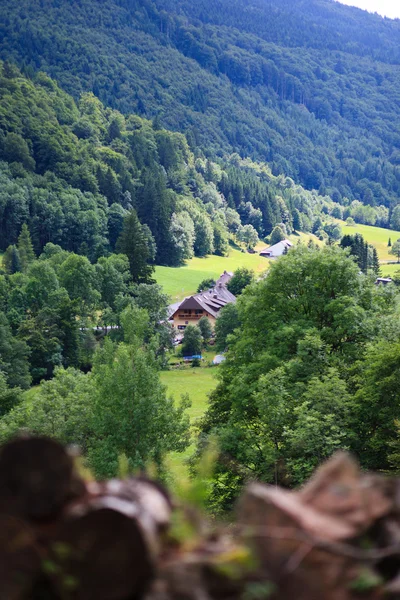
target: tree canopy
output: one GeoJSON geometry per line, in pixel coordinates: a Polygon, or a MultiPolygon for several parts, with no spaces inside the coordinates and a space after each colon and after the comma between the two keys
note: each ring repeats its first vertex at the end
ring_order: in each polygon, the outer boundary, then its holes
{"type": "Polygon", "coordinates": [[[386,338],[398,334],[389,332],[396,319],[397,303],[395,295],[374,285],[368,277],[360,274],[358,266],[341,248],[333,246],[318,248],[299,246],[272,264],[266,278],[243,292],[229,317],[221,311],[221,327],[217,320],[217,343],[226,351],[227,360],[221,365],[219,386],[211,395],[209,408],[203,420],[199,449],[210,435],[217,435],[222,456],[217,468],[210,497],[211,506],[216,510],[229,508],[243,481],[254,477],[291,486],[302,482],[320,462],[338,448],[347,448],[356,453],[364,466],[375,468],[390,468],[389,445],[384,448],[383,439],[395,440],[397,435],[395,421],[400,415],[399,400],[391,390],[396,386],[397,368],[386,366],[385,353],[379,358],[386,338]],[[386,382],[381,390],[379,380],[386,382]]]}

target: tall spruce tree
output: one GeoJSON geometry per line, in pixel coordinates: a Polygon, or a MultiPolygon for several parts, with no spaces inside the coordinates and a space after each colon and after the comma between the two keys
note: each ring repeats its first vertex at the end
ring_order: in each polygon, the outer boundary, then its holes
{"type": "Polygon", "coordinates": [[[26,223],[24,223],[21,230],[20,234],[18,238],[18,242],[17,246],[19,254],[21,266],[21,269],[23,272],[27,272],[29,265],[36,259],[30,234],[28,227],[26,223]]]}
{"type": "Polygon", "coordinates": [[[174,208],[174,203],[170,191],[166,189],[165,177],[161,171],[151,171],[149,170],[144,172],[142,179],[142,187],[139,191],[137,197],[137,205],[138,215],[142,223],[148,225],[155,240],[157,248],[156,261],[159,264],[170,264],[173,259],[173,246],[170,233],[170,226],[171,218],[174,208]]]}
{"type": "Polygon", "coordinates": [[[373,245],[372,248],[372,254],[371,267],[374,274],[378,276],[381,274],[381,270],[379,260],[378,254],[376,249],[373,245]]]}
{"type": "Polygon", "coordinates": [[[364,239],[362,235],[358,233],[354,235],[347,235],[343,236],[340,244],[342,248],[350,248],[350,254],[355,257],[358,265],[360,269],[363,273],[367,273],[368,269],[369,245],[364,239]]]}
{"type": "Polygon", "coordinates": [[[15,245],[9,245],[6,250],[3,257],[3,262],[4,270],[9,274],[13,274],[21,271],[21,262],[20,255],[18,249],[15,245]]]}
{"type": "Polygon", "coordinates": [[[153,283],[151,276],[154,271],[154,266],[148,263],[152,259],[148,242],[148,238],[138,218],[136,211],[133,208],[125,218],[124,222],[123,229],[118,239],[116,247],[118,252],[126,255],[129,261],[130,271],[132,278],[135,283],[153,283]]]}

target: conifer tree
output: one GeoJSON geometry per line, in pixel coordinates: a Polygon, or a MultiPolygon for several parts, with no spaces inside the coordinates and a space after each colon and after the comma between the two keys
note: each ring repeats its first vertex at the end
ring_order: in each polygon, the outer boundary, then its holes
{"type": "Polygon", "coordinates": [[[6,250],[3,257],[3,262],[4,270],[9,274],[13,274],[17,272],[21,271],[21,263],[19,251],[15,245],[10,245],[6,250]]]}
{"type": "Polygon", "coordinates": [[[293,230],[297,232],[302,230],[302,225],[301,216],[299,211],[296,207],[296,209],[294,209],[292,214],[293,216],[293,230]]]}
{"type": "Polygon", "coordinates": [[[17,248],[19,253],[21,267],[21,271],[26,272],[29,266],[35,259],[35,254],[30,234],[28,227],[26,223],[23,223],[21,231],[18,240],[17,248]]]}
{"type": "Polygon", "coordinates": [[[161,171],[155,172],[149,170],[144,173],[142,179],[143,186],[139,191],[137,195],[137,201],[138,215],[142,223],[148,225],[154,237],[157,248],[156,262],[159,264],[170,264],[173,251],[173,246],[170,234],[170,224],[173,211],[173,203],[172,198],[166,187],[165,178],[161,171]]]}
{"type": "Polygon", "coordinates": [[[132,278],[135,283],[154,283],[151,278],[154,268],[148,261],[151,260],[148,238],[138,218],[136,211],[132,209],[125,218],[123,229],[118,239],[116,247],[118,252],[124,254],[128,257],[130,267],[130,271],[132,278]]]}
{"type": "Polygon", "coordinates": [[[363,273],[367,273],[368,269],[368,254],[369,248],[368,243],[361,239],[361,269],[363,273]]]}
{"type": "Polygon", "coordinates": [[[374,273],[378,276],[382,273],[381,272],[378,254],[376,249],[373,245],[372,248],[372,269],[374,273]]]}

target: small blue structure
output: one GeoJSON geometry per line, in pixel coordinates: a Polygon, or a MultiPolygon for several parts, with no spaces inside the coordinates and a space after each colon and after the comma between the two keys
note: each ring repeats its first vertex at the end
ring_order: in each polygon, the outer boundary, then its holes
{"type": "Polygon", "coordinates": [[[192,361],[196,359],[201,360],[202,360],[202,355],[193,355],[191,356],[184,356],[183,359],[185,361],[192,361]]]}

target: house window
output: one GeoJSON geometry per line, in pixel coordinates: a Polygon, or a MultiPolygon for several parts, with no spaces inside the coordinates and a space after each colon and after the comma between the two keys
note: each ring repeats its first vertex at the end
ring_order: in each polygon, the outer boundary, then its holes
{"type": "Polygon", "coordinates": [[[187,321],[185,321],[185,323],[187,326],[189,322],[187,321]]]}
{"type": "Polygon", "coordinates": [[[200,310],[195,310],[195,314],[198,315],[203,314],[203,310],[198,309],[200,310]]]}
{"type": "Polygon", "coordinates": [[[182,325],[178,325],[178,330],[185,330],[186,326],[182,325]]]}

